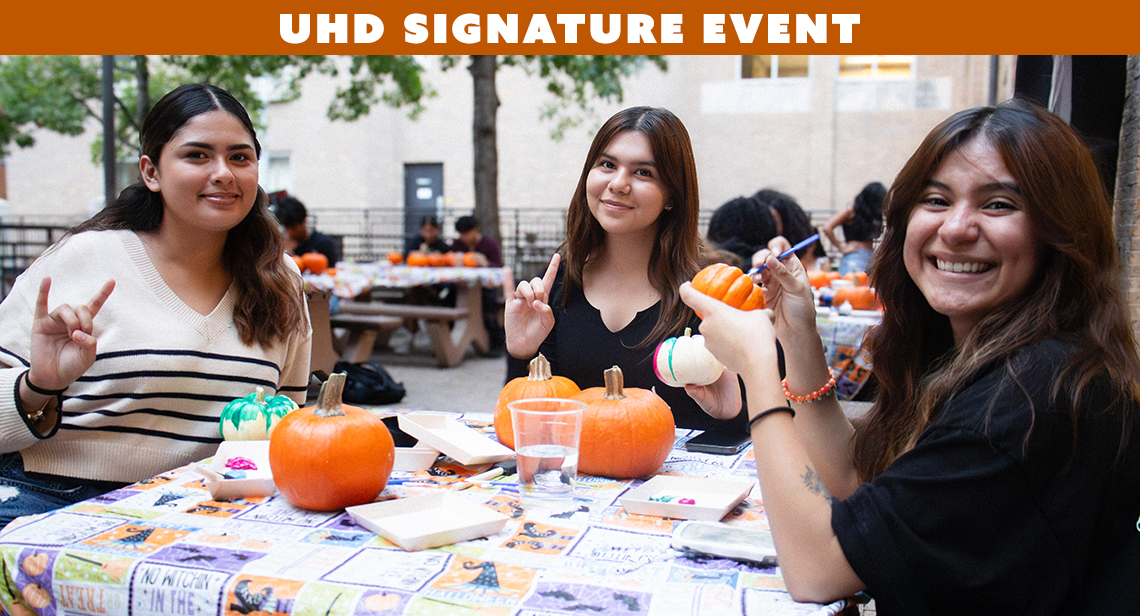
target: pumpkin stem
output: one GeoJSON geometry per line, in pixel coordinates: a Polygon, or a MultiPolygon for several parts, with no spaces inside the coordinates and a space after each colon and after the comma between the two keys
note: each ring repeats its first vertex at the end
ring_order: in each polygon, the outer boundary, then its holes
{"type": "Polygon", "coordinates": [[[613,400],[620,400],[627,397],[624,393],[623,389],[624,381],[621,369],[616,365],[604,371],[605,391],[602,399],[613,400]]]}
{"type": "Polygon", "coordinates": [[[527,379],[529,381],[547,381],[553,378],[551,365],[548,359],[541,353],[540,353],[529,362],[529,373],[527,379]]]}
{"type": "Polygon", "coordinates": [[[262,405],[266,404],[264,387],[258,386],[255,391],[256,395],[255,400],[256,403],[262,405]]]}
{"type": "Polygon", "coordinates": [[[343,372],[331,374],[321,386],[313,413],[317,417],[326,417],[343,416],[346,414],[341,405],[343,388],[345,384],[347,375],[343,372]]]}

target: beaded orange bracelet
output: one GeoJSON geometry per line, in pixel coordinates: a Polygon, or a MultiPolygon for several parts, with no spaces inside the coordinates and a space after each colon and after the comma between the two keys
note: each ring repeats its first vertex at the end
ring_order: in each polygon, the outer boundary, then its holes
{"type": "Polygon", "coordinates": [[[788,390],[786,382],[786,378],[782,380],[781,384],[784,395],[789,401],[801,404],[814,401],[827,395],[833,392],[836,382],[834,371],[829,366],[829,381],[818,390],[809,394],[802,396],[793,395],[788,390]]]}

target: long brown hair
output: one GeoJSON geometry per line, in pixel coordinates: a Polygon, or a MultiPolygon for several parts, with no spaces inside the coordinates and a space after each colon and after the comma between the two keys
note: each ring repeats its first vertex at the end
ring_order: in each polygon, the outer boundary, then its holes
{"type": "MultiPolygon", "coordinates": [[[[885,233],[869,273],[883,305],[883,321],[871,334],[872,358],[879,384],[878,398],[856,437],[855,462],[862,479],[871,480],[908,449],[951,397],[980,367],[1001,360],[1012,377],[1009,359],[1019,349],[1048,338],[1060,338],[1079,349],[1053,388],[1053,399],[1068,398],[1075,426],[1082,394],[1094,376],[1106,373],[1122,398],[1140,400],[1140,364],[1120,282],[1110,203],[1091,155],[1079,135],[1063,121],[1034,103],[1016,99],[991,107],[980,107],[957,113],[933,129],[899,173],[884,203],[885,233]],[[1021,295],[987,315],[956,349],[948,317],[936,313],[905,270],[903,251],[909,218],[925,187],[944,159],[973,139],[983,139],[999,153],[1025,199],[1025,210],[1042,247],[1040,269],[1021,295]]],[[[1120,447],[1124,446],[1133,420],[1126,412],[1120,447]]]]}
{"type": "Polygon", "coordinates": [[[694,314],[679,298],[679,286],[698,272],[701,246],[698,232],[699,198],[696,169],[690,137],[682,122],[671,112],[663,108],[633,107],[619,112],[606,121],[596,134],[586,157],[581,175],[568,209],[566,238],[560,247],[566,264],[564,302],[572,287],[582,288],[584,267],[604,247],[605,231],[590,211],[586,195],[587,176],[605,149],[618,134],[627,131],[641,132],[648,138],[655,165],[666,191],[665,201],[672,208],[662,211],[657,221],[658,241],[653,245],[648,273],[650,282],[661,295],[661,308],[657,322],[650,334],[637,347],[647,346],[676,332],[680,332],[694,314]]]}
{"type": "MultiPolygon", "coordinates": [[[[259,186],[255,203],[249,214],[229,232],[223,250],[223,261],[238,286],[233,318],[242,342],[250,346],[255,342],[265,345],[284,340],[294,331],[305,331],[308,326],[301,297],[301,280],[284,263],[284,244],[275,219],[268,209],[268,196],[259,186]]],[[[183,125],[195,116],[217,110],[227,111],[241,122],[253,140],[256,154],[260,158],[261,148],[248,113],[238,100],[222,88],[206,84],[187,84],[174,89],[161,98],[147,115],[140,133],[141,152],[157,164],[163,147],[183,125]]],[[[69,233],[115,229],[139,232],[157,229],[163,220],[163,199],[161,193],[151,191],[140,181],[124,189],[114,202],[94,216],[73,228],[69,233]]]]}

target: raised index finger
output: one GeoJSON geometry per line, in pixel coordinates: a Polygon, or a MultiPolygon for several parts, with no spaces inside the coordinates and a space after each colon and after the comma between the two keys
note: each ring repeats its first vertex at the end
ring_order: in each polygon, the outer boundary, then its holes
{"type": "Polygon", "coordinates": [[[97,314],[115,287],[115,281],[110,278],[87,304],[88,309],[92,318],[97,314]]]}
{"type": "Polygon", "coordinates": [[[543,277],[543,283],[544,289],[548,292],[552,287],[557,274],[558,267],[560,262],[560,254],[556,252],[553,256],[543,277]]]}
{"type": "Polygon", "coordinates": [[[34,318],[37,319],[44,317],[49,313],[48,306],[48,296],[50,291],[51,281],[50,277],[45,277],[41,280],[34,310],[34,318]]]}

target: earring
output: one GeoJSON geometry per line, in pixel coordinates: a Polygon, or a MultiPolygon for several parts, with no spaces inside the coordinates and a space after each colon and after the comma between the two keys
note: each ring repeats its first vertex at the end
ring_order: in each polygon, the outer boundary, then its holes
{"type": "Polygon", "coordinates": [[[673,208],[674,207],[670,204],[666,204],[663,209],[669,211],[671,211],[673,208]]]}

